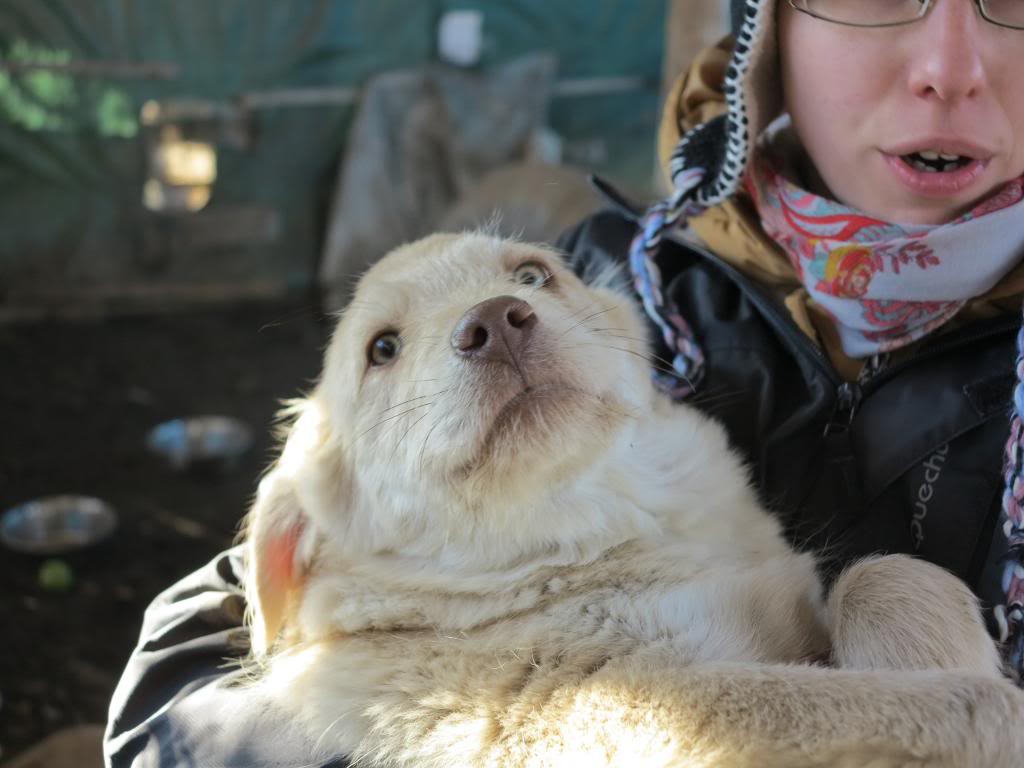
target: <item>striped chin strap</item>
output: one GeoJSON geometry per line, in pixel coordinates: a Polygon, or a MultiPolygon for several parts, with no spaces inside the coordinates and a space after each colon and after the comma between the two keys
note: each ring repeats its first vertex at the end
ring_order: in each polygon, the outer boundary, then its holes
{"type": "Polygon", "coordinates": [[[1002,586],[1006,596],[1006,604],[995,607],[995,617],[1000,629],[1000,640],[1003,644],[1010,672],[1020,687],[1024,685],[1024,424],[1021,419],[1024,414],[1024,324],[1017,336],[1016,383],[1013,393],[1013,413],[1009,438],[1006,445],[1005,460],[1005,487],[1002,504],[1005,517],[1004,532],[1010,544],[1005,558],[1002,586]]]}
{"type": "Polygon", "coordinates": [[[664,297],[656,256],[662,236],[673,227],[685,226],[686,220],[730,198],[740,187],[754,139],[781,108],[780,90],[764,85],[774,81],[776,67],[775,20],[776,0],[731,0],[735,41],[731,58],[722,82],[727,111],[685,132],[668,162],[674,191],[669,198],[652,206],[642,219],[639,232],[630,246],[629,260],[635,287],[647,314],[657,326],[672,355],[671,368],[666,365],[653,374],[656,386],[678,400],[691,396],[700,385],[704,375],[704,358],[691,329],[678,310],[664,297]]]}
{"type": "Polygon", "coordinates": [[[693,200],[693,194],[704,178],[704,168],[685,168],[673,158],[673,196],[651,206],[645,214],[640,224],[640,229],[630,244],[629,261],[634,287],[642,301],[645,312],[658,327],[665,343],[672,352],[671,368],[656,364],[652,377],[656,387],[676,400],[682,400],[694,394],[702,381],[704,373],[704,356],[689,325],[675,306],[664,297],[660,272],[656,259],[662,236],[673,227],[684,226],[687,219],[701,212],[705,208],[693,200]]]}

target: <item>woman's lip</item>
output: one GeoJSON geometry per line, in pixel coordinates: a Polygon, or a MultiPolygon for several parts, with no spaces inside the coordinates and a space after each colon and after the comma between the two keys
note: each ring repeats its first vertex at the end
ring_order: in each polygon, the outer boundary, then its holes
{"type": "Polygon", "coordinates": [[[926,137],[908,140],[898,144],[885,146],[883,151],[887,154],[903,156],[923,151],[930,150],[946,154],[952,154],[985,160],[991,158],[994,153],[985,147],[961,139],[938,136],[924,136],[926,137]]]}
{"type": "Polygon", "coordinates": [[[931,197],[948,197],[956,195],[968,189],[978,181],[988,164],[988,159],[974,159],[961,168],[946,172],[928,172],[919,170],[909,165],[898,155],[883,153],[886,162],[898,180],[906,187],[918,194],[931,197]]]}

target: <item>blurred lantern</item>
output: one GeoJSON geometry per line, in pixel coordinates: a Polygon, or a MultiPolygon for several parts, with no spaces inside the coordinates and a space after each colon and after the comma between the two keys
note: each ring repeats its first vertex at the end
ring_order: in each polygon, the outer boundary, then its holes
{"type": "Polygon", "coordinates": [[[166,213],[184,213],[200,211],[209,203],[217,176],[217,161],[216,144],[222,121],[221,109],[209,102],[195,101],[148,101],[142,106],[141,119],[145,139],[147,159],[147,178],[143,187],[143,203],[151,211],[166,213]]]}

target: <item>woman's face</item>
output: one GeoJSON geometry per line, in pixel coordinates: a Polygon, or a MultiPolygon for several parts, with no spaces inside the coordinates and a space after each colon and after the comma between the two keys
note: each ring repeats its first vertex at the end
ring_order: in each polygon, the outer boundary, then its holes
{"type": "Polygon", "coordinates": [[[955,219],[1007,181],[1024,174],[1024,31],[999,27],[982,19],[973,0],[937,0],[925,18],[906,27],[858,28],[825,22],[792,9],[786,0],[779,0],[779,34],[785,102],[801,141],[831,197],[880,218],[900,223],[937,224],[955,219]],[[944,169],[934,173],[923,170],[920,163],[944,169]]]}

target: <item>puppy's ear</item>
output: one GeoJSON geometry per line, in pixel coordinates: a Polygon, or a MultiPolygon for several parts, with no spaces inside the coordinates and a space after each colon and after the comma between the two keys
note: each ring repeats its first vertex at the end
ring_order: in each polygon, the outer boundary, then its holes
{"type": "Polygon", "coordinates": [[[264,656],[273,644],[300,593],[305,569],[299,557],[299,543],[307,528],[308,522],[299,505],[298,499],[290,483],[275,468],[261,481],[256,500],[250,512],[247,523],[247,556],[246,597],[248,602],[252,652],[257,656],[264,656]]]}
{"type": "Polygon", "coordinates": [[[281,456],[261,482],[245,526],[247,569],[245,589],[248,602],[252,652],[258,657],[266,655],[298,606],[316,542],[315,510],[338,492],[323,488],[323,478],[328,475],[334,480],[340,480],[337,472],[325,472],[323,462],[339,458],[329,455],[327,433],[322,413],[313,400],[306,400],[290,408],[299,415],[289,432],[281,456]]]}

